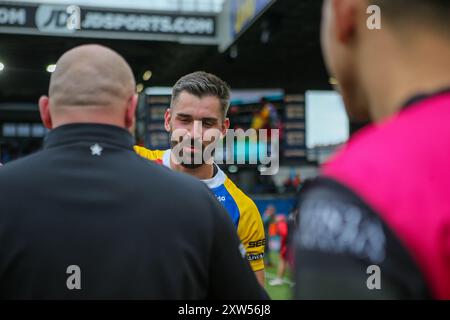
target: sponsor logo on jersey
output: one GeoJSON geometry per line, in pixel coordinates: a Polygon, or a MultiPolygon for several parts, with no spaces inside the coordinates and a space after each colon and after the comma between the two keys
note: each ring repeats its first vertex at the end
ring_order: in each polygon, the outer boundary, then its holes
{"type": "Polygon", "coordinates": [[[261,240],[253,241],[249,242],[249,244],[248,248],[255,248],[263,246],[267,245],[266,244],[266,239],[259,239],[261,240]]]}
{"type": "Polygon", "coordinates": [[[252,261],[259,260],[264,258],[264,253],[260,253],[258,254],[249,254],[247,255],[247,259],[248,261],[252,261]]]}
{"type": "Polygon", "coordinates": [[[217,198],[219,202],[225,202],[226,201],[226,197],[224,196],[216,196],[216,198],[217,198]]]}

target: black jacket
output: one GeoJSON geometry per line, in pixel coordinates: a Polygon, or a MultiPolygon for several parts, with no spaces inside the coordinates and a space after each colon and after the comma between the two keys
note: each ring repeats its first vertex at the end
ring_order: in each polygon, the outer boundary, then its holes
{"type": "Polygon", "coordinates": [[[72,124],[59,127],[51,131],[45,141],[43,150],[25,158],[9,163],[0,169],[0,298],[37,299],[89,299],[93,298],[196,299],[212,298],[235,299],[258,299],[266,297],[248,264],[242,257],[236,232],[228,215],[203,183],[186,175],[174,172],[140,157],[133,150],[133,138],[127,131],[116,126],[87,124],[72,124]]]}

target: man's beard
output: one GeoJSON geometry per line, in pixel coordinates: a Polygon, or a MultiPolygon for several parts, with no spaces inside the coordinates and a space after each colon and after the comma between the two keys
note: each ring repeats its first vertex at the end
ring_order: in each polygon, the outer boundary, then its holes
{"type": "MultiPolygon", "coordinates": [[[[193,152],[189,152],[190,154],[190,161],[185,162],[185,157],[183,148],[181,150],[181,158],[178,162],[185,168],[190,169],[195,169],[200,167],[205,164],[208,159],[204,159],[204,153],[205,149],[208,145],[203,144],[198,140],[191,138],[186,138],[189,140],[185,142],[183,141],[184,145],[196,148],[200,147],[200,151],[193,152]],[[200,152],[200,161],[194,156],[200,152]]],[[[171,140],[171,149],[172,149],[179,144],[182,143],[181,141],[171,140]]],[[[215,152],[215,148],[211,153],[211,157],[213,157],[215,152]]],[[[174,155],[177,156],[179,155],[174,155]]]]}

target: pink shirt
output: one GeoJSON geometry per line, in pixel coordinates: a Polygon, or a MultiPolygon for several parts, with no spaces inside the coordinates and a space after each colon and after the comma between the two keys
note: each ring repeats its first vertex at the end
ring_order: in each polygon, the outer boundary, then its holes
{"type": "Polygon", "coordinates": [[[332,178],[349,187],[374,209],[409,250],[425,277],[435,297],[439,299],[450,299],[450,92],[446,92],[418,102],[381,124],[373,125],[361,130],[323,169],[324,175],[332,178]]]}

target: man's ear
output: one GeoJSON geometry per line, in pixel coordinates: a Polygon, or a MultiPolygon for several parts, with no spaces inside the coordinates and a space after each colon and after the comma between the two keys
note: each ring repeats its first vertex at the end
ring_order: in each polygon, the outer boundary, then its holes
{"type": "Polygon", "coordinates": [[[41,120],[44,126],[48,129],[52,129],[53,127],[52,120],[50,112],[50,104],[49,97],[44,95],[40,97],[38,104],[39,104],[39,108],[41,120]]]}
{"type": "Polygon", "coordinates": [[[171,108],[168,108],[165,113],[164,118],[165,121],[164,126],[166,131],[169,132],[171,131],[170,120],[171,122],[171,108]]]}
{"type": "Polygon", "coordinates": [[[362,5],[357,3],[362,0],[331,0],[332,4],[334,19],[333,19],[335,24],[333,29],[335,30],[338,41],[344,44],[346,44],[351,41],[355,33],[358,21],[357,20],[357,15],[358,5],[362,5]]]}
{"type": "Polygon", "coordinates": [[[126,129],[130,129],[131,128],[135,125],[136,111],[137,106],[138,102],[138,96],[139,95],[135,94],[129,99],[125,117],[125,125],[126,129]]]}
{"type": "Polygon", "coordinates": [[[225,119],[222,125],[222,129],[221,133],[222,137],[220,138],[224,138],[226,136],[227,130],[228,130],[230,126],[230,122],[229,118],[225,118],[225,119]]]}

